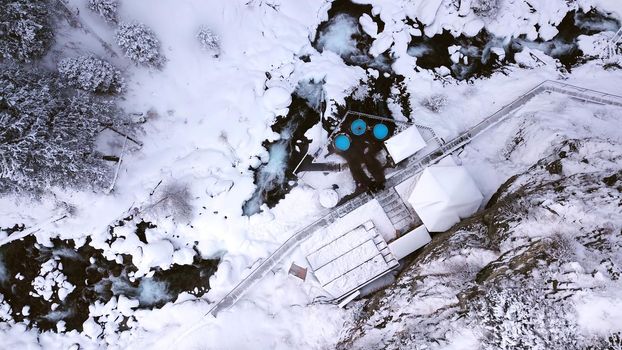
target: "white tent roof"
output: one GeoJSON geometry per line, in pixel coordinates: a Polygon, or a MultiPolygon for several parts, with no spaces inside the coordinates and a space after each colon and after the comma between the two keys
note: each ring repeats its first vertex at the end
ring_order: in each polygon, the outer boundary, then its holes
{"type": "Polygon", "coordinates": [[[385,145],[387,150],[396,164],[409,157],[425,147],[426,143],[415,125],[414,125],[390,138],[385,141],[385,145]]]}
{"type": "Polygon", "coordinates": [[[476,212],[483,200],[483,196],[477,187],[474,181],[463,166],[449,165],[438,165],[426,168],[423,172],[408,200],[415,210],[428,230],[432,232],[440,232],[445,231],[458,222],[476,212]]]}

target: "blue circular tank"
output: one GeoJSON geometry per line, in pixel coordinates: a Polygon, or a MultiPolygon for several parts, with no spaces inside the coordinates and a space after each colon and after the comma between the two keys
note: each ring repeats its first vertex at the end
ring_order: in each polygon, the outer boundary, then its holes
{"type": "Polygon", "coordinates": [[[388,127],[384,124],[376,124],[373,129],[373,134],[375,138],[379,140],[383,140],[387,137],[389,132],[388,127]]]}
{"type": "Polygon", "coordinates": [[[350,148],[351,142],[351,140],[349,136],[345,134],[338,134],[335,138],[334,143],[335,147],[339,150],[342,151],[346,151],[350,148]]]}
{"type": "Polygon", "coordinates": [[[351,127],[351,132],[355,135],[359,136],[364,134],[366,130],[367,126],[365,121],[361,119],[357,119],[352,122],[351,127]]]}

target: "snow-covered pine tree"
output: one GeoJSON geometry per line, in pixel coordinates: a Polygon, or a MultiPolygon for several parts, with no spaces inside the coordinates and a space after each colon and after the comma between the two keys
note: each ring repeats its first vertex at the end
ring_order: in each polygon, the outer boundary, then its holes
{"type": "Polygon", "coordinates": [[[58,65],[58,70],[64,82],[70,86],[94,93],[122,93],[124,86],[124,81],[122,77],[121,72],[109,63],[93,56],[81,56],[73,58],[67,58],[60,61],[58,65]]]}
{"type": "Polygon", "coordinates": [[[144,24],[135,22],[121,23],[116,33],[117,42],[127,57],[131,59],[134,63],[152,67],[159,68],[164,64],[165,58],[160,52],[160,43],[153,31],[144,24]]]}
{"type": "Polygon", "coordinates": [[[212,31],[208,27],[202,26],[197,33],[197,38],[202,48],[207,51],[213,53],[216,57],[220,52],[220,38],[212,31]]]}
{"type": "Polygon", "coordinates": [[[88,8],[94,12],[100,15],[106,22],[116,24],[118,20],[117,18],[118,0],[89,0],[88,8]]]}
{"type": "Polygon", "coordinates": [[[110,177],[110,169],[104,164],[100,154],[95,149],[95,139],[101,129],[102,124],[114,123],[113,115],[114,109],[111,104],[95,100],[88,93],[63,88],[55,74],[34,69],[24,70],[12,64],[5,65],[0,68],[0,192],[20,190],[42,190],[50,186],[63,186],[95,188],[106,185],[110,177]]]}
{"type": "Polygon", "coordinates": [[[54,35],[49,16],[48,4],[46,0],[15,0],[11,1],[3,0],[1,4],[0,17],[0,60],[13,60],[21,62],[29,62],[44,55],[52,44],[54,35]]]}

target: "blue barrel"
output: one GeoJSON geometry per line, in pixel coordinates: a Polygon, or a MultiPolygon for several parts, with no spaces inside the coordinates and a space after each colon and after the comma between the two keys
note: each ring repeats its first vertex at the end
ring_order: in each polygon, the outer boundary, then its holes
{"type": "Polygon", "coordinates": [[[359,136],[364,134],[366,130],[367,126],[365,121],[361,119],[357,119],[352,122],[351,127],[351,132],[355,135],[359,136]]]}
{"type": "Polygon", "coordinates": [[[384,124],[376,124],[373,129],[373,134],[375,138],[379,140],[383,140],[387,137],[389,132],[388,127],[384,124]]]}
{"type": "Polygon", "coordinates": [[[341,133],[342,134],[339,134],[335,137],[334,144],[337,149],[341,151],[346,151],[350,148],[351,142],[351,140],[349,136],[345,134],[341,133]]]}

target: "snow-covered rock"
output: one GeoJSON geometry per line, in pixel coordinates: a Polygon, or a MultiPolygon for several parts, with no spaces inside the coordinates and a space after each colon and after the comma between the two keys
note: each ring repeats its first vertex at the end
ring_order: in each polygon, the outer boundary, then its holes
{"type": "Polygon", "coordinates": [[[102,333],[103,331],[101,326],[97,324],[93,318],[89,318],[84,322],[83,327],[83,333],[87,336],[94,340],[98,338],[102,333]]]}
{"type": "Polygon", "coordinates": [[[132,262],[137,266],[138,270],[135,276],[140,276],[146,274],[151,268],[155,267],[166,268],[173,263],[174,247],[169,240],[162,240],[154,242],[142,246],[140,258],[132,262]]]}
{"type": "Polygon", "coordinates": [[[339,196],[338,194],[335,190],[331,189],[324,189],[318,192],[320,193],[318,194],[320,203],[324,208],[332,208],[336,206],[339,201],[339,196]]]}
{"type": "Polygon", "coordinates": [[[279,87],[273,87],[267,90],[266,90],[263,96],[263,102],[268,110],[279,110],[288,107],[292,101],[291,97],[291,93],[284,89],[279,87]]]}

